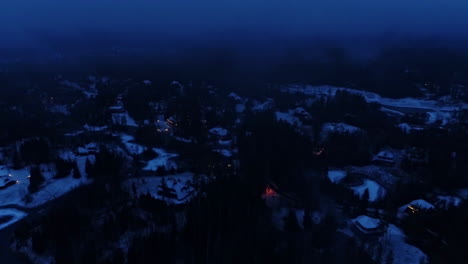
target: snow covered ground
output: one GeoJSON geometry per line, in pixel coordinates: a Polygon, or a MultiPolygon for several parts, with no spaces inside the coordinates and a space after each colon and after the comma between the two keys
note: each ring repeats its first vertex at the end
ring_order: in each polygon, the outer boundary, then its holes
{"type": "Polygon", "coordinates": [[[393,255],[393,264],[402,264],[400,263],[409,264],[413,264],[428,263],[428,257],[420,249],[406,243],[406,237],[403,231],[394,225],[390,224],[387,230],[386,235],[381,238],[381,242],[383,245],[384,250],[383,255],[384,260],[391,251],[393,255]]]}
{"type": "Polygon", "coordinates": [[[329,179],[332,183],[338,184],[339,183],[347,176],[347,172],[343,170],[329,170],[327,175],[329,179]]]}
{"type": "Polygon", "coordinates": [[[30,195],[28,190],[29,182],[29,168],[26,168],[18,170],[14,170],[3,167],[0,173],[1,174],[11,175],[12,180],[16,181],[16,184],[9,187],[3,190],[0,190],[0,206],[9,205],[16,205],[31,208],[38,206],[63,195],[82,184],[86,184],[90,182],[86,177],[84,165],[86,157],[80,157],[78,164],[82,177],[77,180],[70,175],[64,178],[58,179],[54,179],[55,169],[53,165],[41,165],[41,170],[45,180],[40,189],[36,192],[30,195]]]}
{"type": "Polygon", "coordinates": [[[125,182],[125,184],[131,193],[138,196],[149,194],[154,198],[163,200],[170,204],[184,204],[196,195],[196,191],[193,185],[194,180],[193,178],[194,174],[189,172],[179,174],[160,177],[147,177],[130,179],[125,182]],[[164,181],[166,185],[173,197],[169,197],[162,192],[163,187],[164,181]]]}
{"type": "MultiPolygon", "coordinates": [[[[460,109],[468,109],[468,103],[460,103],[456,104],[452,103],[448,103],[442,100],[429,100],[426,98],[406,98],[396,99],[383,97],[376,93],[353,89],[333,86],[309,86],[291,85],[284,88],[282,91],[292,93],[302,93],[309,96],[320,97],[325,97],[334,96],[338,90],[345,91],[363,96],[368,103],[378,103],[384,106],[405,109],[417,109],[425,111],[429,114],[429,118],[428,123],[430,124],[439,121],[444,125],[449,123],[453,118],[454,112],[460,109]]],[[[396,114],[400,115],[401,113],[392,109],[384,108],[383,111],[392,114],[396,114]]]]}
{"type": "Polygon", "coordinates": [[[23,218],[28,214],[24,212],[19,210],[13,209],[0,209],[0,230],[22,219],[23,218]]]}
{"type": "Polygon", "coordinates": [[[385,197],[386,193],[386,190],[376,182],[371,180],[366,179],[362,185],[355,187],[350,188],[353,190],[355,194],[361,198],[362,198],[366,190],[368,190],[369,196],[368,202],[374,202],[379,200],[385,197]]]}

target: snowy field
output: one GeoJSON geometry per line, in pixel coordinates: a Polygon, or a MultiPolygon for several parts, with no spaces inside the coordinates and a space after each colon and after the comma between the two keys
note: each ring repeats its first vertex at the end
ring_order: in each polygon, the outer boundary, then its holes
{"type": "Polygon", "coordinates": [[[124,183],[131,193],[138,196],[149,194],[154,198],[163,200],[170,204],[181,204],[185,203],[195,196],[196,192],[193,186],[194,179],[193,178],[194,174],[189,172],[161,177],[146,177],[130,179],[124,183]],[[169,197],[161,193],[164,181],[172,197],[169,197]]]}

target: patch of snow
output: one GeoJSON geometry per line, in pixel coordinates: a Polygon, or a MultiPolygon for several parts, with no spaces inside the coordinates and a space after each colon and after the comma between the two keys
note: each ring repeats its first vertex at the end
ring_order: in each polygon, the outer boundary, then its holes
{"type": "Polygon", "coordinates": [[[232,157],[233,155],[232,151],[231,151],[227,149],[215,149],[214,151],[228,158],[232,157]]]}
{"type": "Polygon", "coordinates": [[[212,128],[208,131],[211,133],[218,136],[227,136],[228,132],[228,130],[220,127],[215,127],[213,128],[212,128]]]}
{"type": "Polygon", "coordinates": [[[347,172],[343,170],[329,170],[327,175],[329,179],[332,183],[338,184],[340,182],[347,176],[347,172]]]}
{"type": "Polygon", "coordinates": [[[269,98],[264,102],[261,102],[261,103],[257,101],[254,102],[254,106],[252,108],[253,111],[264,111],[268,110],[272,108],[274,103],[273,99],[269,98]]]}
{"type": "Polygon", "coordinates": [[[234,100],[241,101],[242,99],[240,96],[233,92],[231,92],[228,96],[234,99],[234,100]]]}
{"type": "Polygon", "coordinates": [[[89,126],[87,123],[86,125],[85,123],[84,128],[89,131],[98,132],[102,131],[107,130],[108,126],[89,126]]]}
{"type": "Polygon", "coordinates": [[[174,136],[174,140],[175,139],[178,141],[186,143],[192,143],[192,140],[190,139],[177,136],[174,136]]]}
{"type": "Polygon", "coordinates": [[[381,111],[390,115],[403,116],[405,116],[405,114],[401,112],[387,108],[383,107],[380,108],[381,111]]]}

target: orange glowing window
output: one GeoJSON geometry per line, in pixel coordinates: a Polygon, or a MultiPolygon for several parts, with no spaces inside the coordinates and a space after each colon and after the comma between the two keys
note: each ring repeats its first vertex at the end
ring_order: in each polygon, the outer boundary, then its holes
{"type": "Polygon", "coordinates": [[[268,187],[266,187],[265,194],[266,197],[271,197],[276,195],[276,193],[272,188],[268,187]]]}

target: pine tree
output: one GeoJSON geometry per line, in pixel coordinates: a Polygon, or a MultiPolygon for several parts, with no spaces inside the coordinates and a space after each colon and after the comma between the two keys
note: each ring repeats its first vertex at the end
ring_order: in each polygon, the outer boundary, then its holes
{"type": "Polygon", "coordinates": [[[32,193],[37,191],[39,187],[44,181],[45,180],[38,166],[33,166],[35,167],[31,167],[30,174],[30,183],[28,187],[29,192],[32,193]]]}
{"type": "Polygon", "coordinates": [[[288,232],[296,232],[300,230],[300,226],[299,226],[295,212],[292,210],[290,210],[288,216],[285,217],[284,221],[285,225],[284,226],[284,230],[288,232]]]}
{"type": "Polygon", "coordinates": [[[393,252],[391,249],[387,254],[385,261],[385,264],[393,264],[394,262],[394,257],[393,252]]]}
{"type": "Polygon", "coordinates": [[[76,162],[74,163],[73,174],[73,178],[77,179],[81,178],[81,174],[78,167],[76,162]]]}
{"type": "Polygon", "coordinates": [[[303,224],[304,228],[304,229],[308,229],[312,227],[312,223],[310,214],[308,210],[306,210],[304,214],[303,224]]]}
{"type": "Polygon", "coordinates": [[[87,177],[92,177],[92,174],[93,166],[89,159],[87,157],[85,164],[85,170],[87,177]]]}

